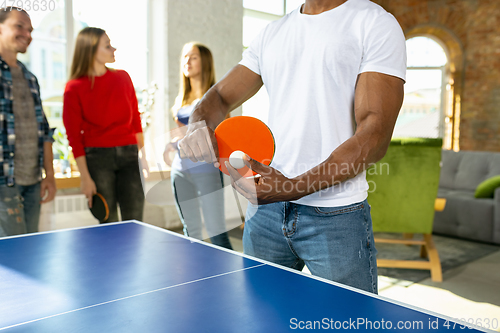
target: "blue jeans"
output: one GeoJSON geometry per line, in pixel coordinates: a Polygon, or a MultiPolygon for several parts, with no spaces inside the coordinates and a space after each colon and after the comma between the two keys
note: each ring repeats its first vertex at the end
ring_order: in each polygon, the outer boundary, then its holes
{"type": "Polygon", "coordinates": [[[137,145],[123,146],[104,148],[89,147],[85,148],[87,165],[90,175],[96,186],[97,192],[104,196],[108,205],[109,211],[109,216],[105,223],[119,221],[118,210],[119,205],[122,220],[143,220],[144,196],[138,159],[138,149],[137,145]]]}
{"type": "Polygon", "coordinates": [[[184,235],[198,239],[202,239],[202,220],[200,212],[200,207],[203,214],[203,218],[209,238],[210,237],[212,244],[227,248],[232,249],[227,232],[225,221],[223,186],[223,180],[220,172],[202,173],[196,173],[184,172],[173,169],[171,171],[171,182],[178,212],[184,227],[184,235]]]}
{"type": "Polygon", "coordinates": [[[40,183],[28,186],[16,185],[11,187],[7,186],[0,186],[0,237],[29,233],[38,232],[39,219],[40,213],[40,203],[41,199],[40,192],[40,183]]]}
{"type": "Polygon", "coordinates": [[[313,275],[321,277],[373,293],[377,293],[377,271],[376,256],[369,205],[366,200],[362,202],[340,207],[313,207],[287,202],[281,202],[259,206],[249,205],[247,211],[247,218],[244,229],[243,240],[244,253],[265,260],[294,269],[301,270],[306,265],[313,275]]]}

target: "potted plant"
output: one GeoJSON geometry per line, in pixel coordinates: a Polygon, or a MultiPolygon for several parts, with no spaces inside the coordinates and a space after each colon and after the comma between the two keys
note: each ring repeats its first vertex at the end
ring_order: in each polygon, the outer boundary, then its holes
{"type": "Polygon", "coordinates": [[[57,170],[60,168],[60,172],[65,175],[71,174],[71,165],[70,160],[72,156],[71,147],[69,147],[69,143],[67,138],[66,133],[64,128],[61,129],[57,128],[54,133],[53,137],[55,141],[52,146],[53,147],[54,161],[58,163],[59,167],[56,164],[55,169],[57,170]]]}

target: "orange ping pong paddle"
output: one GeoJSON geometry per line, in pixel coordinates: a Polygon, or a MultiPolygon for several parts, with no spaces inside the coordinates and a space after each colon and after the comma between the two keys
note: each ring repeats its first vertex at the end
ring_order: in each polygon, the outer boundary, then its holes
{"type": "MultiPolygon", "coordinates": [[[[236,151],[241,151],[249,156],[253,159],[265,165],[270,165],[274,156],[275,150],[275,143],[273,135],[270,129],[263,122],[256,118],[247,116],[235,116],[227,119],[221,122],[214,131],[218,146],[220,165],[219,169],[224,173],[230,175],[225,165],[232,153],[236,151]]],[[[252,171],[246,166],[237,170],[242,176],[247,177],[257,174],[252,171]]]]}

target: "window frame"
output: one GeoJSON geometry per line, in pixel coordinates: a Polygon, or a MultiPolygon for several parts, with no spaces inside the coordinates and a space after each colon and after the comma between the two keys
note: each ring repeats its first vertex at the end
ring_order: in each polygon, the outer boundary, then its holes
{"type": "MultiPolygon", "coordinates": [[[[450,105],[450,101],[453,97],[449,93],[451,87],[450,62],[450,55],[448,49],[444,43],[435,36],[428,34],[415,34],[406,37],[406,41],[415,38],[422,37],[430,39],[441,47],[446,57],[446,63],[441,66],[407,66],[407,71],[412,70],[417,70],[421,71],[428,70],[440,70],[442,79],[441,86],[440,107],[439,112],[440,112],[438,128],[438,137],[443,138],[443,145],[446,140],[448,135],[446,126],[450,121],[450,115],[452,111],[452,106],[450,105]]],[[[452,136],[452,133],[448,134],[452,136]]]]}

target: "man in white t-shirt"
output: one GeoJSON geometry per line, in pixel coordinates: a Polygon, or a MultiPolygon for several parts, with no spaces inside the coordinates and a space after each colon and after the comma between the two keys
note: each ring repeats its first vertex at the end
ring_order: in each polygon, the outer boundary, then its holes
{"type": "Polygon", "coordinates": [[[376,257],[369,207],[366,200],[368,187],[364,170],[371,164],[381,159],[387,150],[402,102],[406,65],[405,37],[395,18],[379,6],[367,0],[307,0],[302,6],[279,20],[271,23],[263,30],[244,53],[242,61],[206,94],[192,114],[187,135],[179,144],[182,156],[197,161],[205,161],[218,166],[218,154],[213,131],[229,112],[251,97],[264,85],[269,95],[270,105],[268,124],[275,137],[276,151],[272,164],[265,166],[249,158],[247,162],[261,176],[256,181],[239,177],[235,169],[228,165],[233,186],[250,201],[243,239],[244,253],[300,270],[306,265],[313,274],[377,294],[377,276],[376,257]]]}

